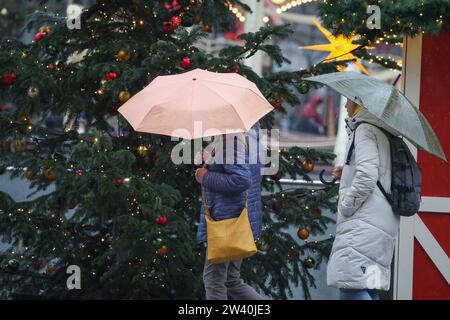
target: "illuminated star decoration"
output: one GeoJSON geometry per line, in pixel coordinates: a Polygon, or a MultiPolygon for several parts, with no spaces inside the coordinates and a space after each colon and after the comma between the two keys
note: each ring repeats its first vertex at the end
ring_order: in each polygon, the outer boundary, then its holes
{"type": "MultiPolygon", "coordinates": [[[[334,36],[326,29],[317,22],[318,21],[313,21],[321,32],[326,36],[330,43],[328,44],[315,45],[302,47],[304,49],[320,51],[326,51],[330,52],[330,53],[325,60],[329,61],[330,60],[342,61],[349,60],[355,60],[354,62],[358,68],[362,70],[366,75],[368,72],[362,64],[357,59],[351,52],[360,46],[352,43],[356,36],[352,36],[349,38],[347,38],[342,35],[334,36]]],[[[345,67],[343,66],[338,66],[338,71],[344,71],[345,67]]]]}

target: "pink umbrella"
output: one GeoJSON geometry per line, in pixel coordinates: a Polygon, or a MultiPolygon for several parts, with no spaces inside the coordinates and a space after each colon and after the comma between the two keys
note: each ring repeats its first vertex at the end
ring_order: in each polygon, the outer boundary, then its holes
{"type": "Polygon", "coordinates": [[[182,74],[161,76],[157,77],[146,87],[121,106],[118,110],[127,120],[135,131],[160,134],[188,139],[194,139],[213,135],[246,132],[262,117],[274,109],[259,90],[254,83],[235,73],[215,73],[200,69],[196,69],[182,74]]]}

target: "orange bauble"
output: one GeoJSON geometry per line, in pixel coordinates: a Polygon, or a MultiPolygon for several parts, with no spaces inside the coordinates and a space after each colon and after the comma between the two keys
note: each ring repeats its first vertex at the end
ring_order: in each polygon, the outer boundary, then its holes
{"type": "Polygon", "coordinates": [[[314,170],[314,165],[311,161],[307,160],[304,160],[301,165],[302,170],[306,173],[308,173],[314,170]]]}
{"type": "Polygon", "coordinates": [[[168,251],[169,250],[167,245],[164,245],[162,246],[158,249],[157,250],[158,255],[165,256],[167,255],[168,251]]]}
{"type": "Polygon", "coordinates": [[[19,118],[19,121],[23,124],[28,124],[30,122],[29,117],[25,115],[21,115],[19,118]]]}
{"type": "Polygon", "coordinates": [[[128,53],[124,50],[120,50],[117,54],[117,58],[122,61],[128,61],[130,57],[128,53]]]}
{"type": "Polygon", "coordinates": [[[44,177],[48,182],[52,182],[52,181],[56,180],[56,176],[52,173],[51,169],[48,169],[44,171],[44,177]]]}
{"type": "Polygon", "coordinates": [[[28,170],[25,175],[27,179],[27,180],[31,180],[35,177],[35,173],[31,170],[28,170]]]}
{"type": "Polygon", "coordinates": [[[201,20],[201,16],[196,16],[194,19],[194,24],[200,24],[201,20]]]}
{"type": "Polygon", "coordinates": [[[271,100],[270,102],[272,106],[276,109],[278,109],[282,107],[282,102],[279,100],[271,100]]]}
{"type": "Polygon", "coordinates": [[[302,240],[304,240],[308,238],[309,236],[309,230],[307,228],[303,227],[304,228],[300,228],[297,233],[298,237],[302,240]]]}
{"type": "Polygon", "coordinates": [[[203,24],[202,26],[202,30],[205,32],[211,32],[211,28],[210,25],[206,24],[203,24]]]}

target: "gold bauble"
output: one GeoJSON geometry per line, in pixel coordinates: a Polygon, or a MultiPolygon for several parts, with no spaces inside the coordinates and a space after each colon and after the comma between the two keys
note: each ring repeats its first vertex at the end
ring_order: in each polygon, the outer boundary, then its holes
{"type": "Polygon", "coordinates": [[[27,144],[25,140],[23,139],[15,139],[17,140],[13,140],[10,146],[10,151],[13,153],[18,153],[25,152],[27,149],[27,144]]]}
{"type": "Polygon", "coordinates": [[[34,98],[38,96],[39,96],[39,89],[35,87],[31,86],[33,87],[29,87],[28,92],[28,96],[32,98],[34,98]]]}
{"type": "Polygon", "coordinates": [[[42,26],[39,30],[39,32],[43,33],[47,33],[46,34],[50,32],[51,31],[49,27],[45,26],[43,28],[42,26]]]}
{"type": "Polygon", "coordinates": [[[119,100],[123,103],[130,99],[131,98],[131,94],[129,92],[125,91],[121,91],[119,94],[119,100]]]}
{"type": "Polygon", "coordinates": [[[144,145],[140,145],[137,149],[137,154],[138,152],[139,156],[144,157],[148,155],[149,151],[149,149],[144,145]]]}

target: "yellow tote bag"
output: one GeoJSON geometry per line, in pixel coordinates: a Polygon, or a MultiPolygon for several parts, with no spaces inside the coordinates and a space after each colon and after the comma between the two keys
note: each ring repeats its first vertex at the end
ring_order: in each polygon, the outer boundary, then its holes
{"type": "Polygon", "coordinates": [[[204,190],[204,195],[203,199],[204,203],[207,234],[207,247],[208,263],[221,263],[226,261],[243,259],[244,258],[254,255],[257,251],[248,215],[248,192],[245,193],[245,206],[239,217],[216,221],[212,219],[207,204],[206,190],[204,190]]]}

